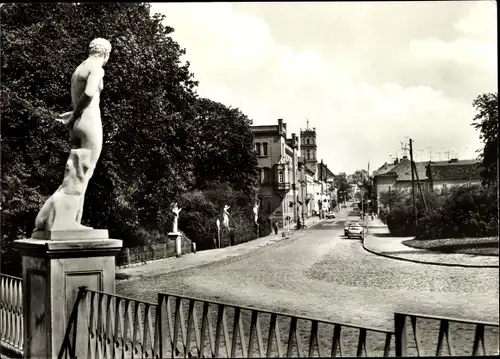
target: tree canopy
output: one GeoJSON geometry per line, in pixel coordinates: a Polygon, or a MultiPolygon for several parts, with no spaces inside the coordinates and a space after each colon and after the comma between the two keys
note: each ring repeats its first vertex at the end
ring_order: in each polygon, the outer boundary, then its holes
{"type": "Polygon", "coordinates": [[[487,184],[497,180],[498,143],[499,122],[498,117],[498,93],[486,93],[480,95],[473,101],[473,105],[477,112],[473,120],[472,124],[476,129],[480,131],[480,138],[484,144],[484,148],[480,153],[480,157],[482,161],[482,168],[481,175],[487,184]]]}
{"type": "Polygon", "coordinates": [[[230,183],[252,197],[256,170],[256,159],[251,150],[250,120],[238,110],[207,99],[199,99],[196,90],[197,84],[187,62],[180,60],[186,51],[169,36],[174,30],[165,24],[165,16],[150,13],[150,5],[143,3],[111,3],[103,4],[79,3],[9,3],[0,8],[1,21],[2,119],[1,125],[2,185],[2,233],[10,239],[31,234],[35,217],[43,202],[60,186],[69,150],[68,129],[54,121],[57,114],[71,110],[70,81],[73,71],[87,57],[89,41],[97,37],[107,38],[113,46],[109,62],[105,67],[104,89],[101,95],[101,112],[104,136],[103,151],[87,190],[83,222],[97,228],[109,228],[111,236],[127,240],[138,227],[164,231],[171,216],[170,206],[186,192],[202,184],[205,178],[230,183]]]}

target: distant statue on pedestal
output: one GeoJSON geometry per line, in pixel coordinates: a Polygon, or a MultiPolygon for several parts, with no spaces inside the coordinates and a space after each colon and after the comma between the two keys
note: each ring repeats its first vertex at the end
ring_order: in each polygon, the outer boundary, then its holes
{"type": "MultiPolygon", "coordinates": [[[[56,121],[68,125],[72,151],[66,168],[65,181],[58,190],[45,204],[38,215],[35,225],[35,230],[57,230],[68,227],[79,227],[67,224],[62,227],[63,220],[59,216],[64,215],[66,219],[69,213],[58,210],[49,210],[49,208],[71,208],[71,217],[74,213],[76,223],[80,224],[83,213],[84,200],[89,181],[93,174],[102,149],[103,134],[100,110],[100,93],[103,88],[104,66],[108,61],[111,50],[111,44],[106,39],[96,38],[89,45],[89,57],[79,65],[74,72],[71,79],[71,94],[73,111],[62,113],[56,121]],[[63,193],[67,194],[70,183],[74,183],[78,177],[78,190],[69,190],[74,197],[78,191],[78,205],[75,212],[74,207],[74,198],[60,195],[63,193]],[[67,203],[71,199],[72,204],[67,203]]],[[[80,226],[81,229],[91,229],[93,228],[80,226]]]]}
{"type": "Polygon", "coordinates": [[[255,225],[256,224],[258,224],[258,216],[259,204],[260,203],[256,202],[253,208],[254,218],[255,225]]]}
{"type": "Polygon", "coordinates": [[[177,203],[175,203],[173,208],[172,211],[175,214],[173,222],[173,226],[172,233],[178,233],[178,222],[179,214],[182,209],[183,208],[178,208],[177,203]]]}
{"type": "Polygon", "coordinates": [[[223,211],[223,225],[227,228],[229,228],[229,214],[228,209],[229,211],[230,206],[226,205],[225,204],[223,211]]]}

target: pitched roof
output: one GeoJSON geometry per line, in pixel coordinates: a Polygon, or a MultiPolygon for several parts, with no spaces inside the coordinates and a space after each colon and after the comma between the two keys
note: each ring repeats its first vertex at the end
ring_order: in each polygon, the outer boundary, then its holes
{"type": "Polygon", "coordinates": [[[430,164],[430,173],[433,180],[464,180],[481,179],[480,172],[480,162],[476,160],[466,160],[450,163],[448,162],[440,164],[430,164]]]}
{"type": "MultiPolygon", "coordinates": [[[[403,158],[395,167],[397,175],[397,181],[411,181],[412,176],[411,167],[411,162],[408,158],[403,158]]],[[[419,180],[425,180],[427,176],[426,173],[426,168],[427,162],[415,162],[416,167],[419,180]]],[[[417,177],[415,174],[415,181],[417,177]]]]}
{"type": "Polygon", "coordinates": [[[378,169],[373,172],[373,176],[379,176],[387,174],[391,172],[391,171],[396,165],[392,163],[386,163],[383,165],[378,169]]]}
{"type": "MultiPolygon", "coordinates": [[[[426,180],[429,174],[426,168],[430,165],[432,170],[431,174],[433,180],[451,180],[474,179],[480,179],[478,161],[476,160],[451,160],[453,161],[419,162],[415,162],[416,167],[419,180],[426,180]]],[[[397,177],[397,181],[411,181],[411,161],[407,158],[403,158],[396,164],[390,163],[386,163],[377,170],[373,172],[373,176],[388,176],[392,175],[397,177]]]]}

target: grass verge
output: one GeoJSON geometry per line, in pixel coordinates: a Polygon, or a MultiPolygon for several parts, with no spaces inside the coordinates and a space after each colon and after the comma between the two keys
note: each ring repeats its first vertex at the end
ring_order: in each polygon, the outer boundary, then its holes
{"type": "Polygon", "coordinates": [[[406,240],[402,242],[405,245],[414,248],[425,249],[442,253],[471,254],[474,255],[495,256],[499,256],[499,244],[498,237],[490,237],[474,238],[469,237],[465,238],[457,238],[435,239],[431,239],[427,240],[419,239],[406,240]]]}

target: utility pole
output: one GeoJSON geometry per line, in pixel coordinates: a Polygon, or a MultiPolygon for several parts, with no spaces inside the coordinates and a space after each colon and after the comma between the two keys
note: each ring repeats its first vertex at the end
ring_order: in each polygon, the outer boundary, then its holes
{"type": "Polygon", "coordinates": [[[305,197],[304,190],[308,191],[307,190],[305,178],[305,173],[304,169],[305,165],[306,164],[302,163],[301,170],[301,186],[302,206],[302,223],[304,226],[305,222],[305,197]]]}
{"type": "MultiPolygon", "coordinates": [[[[412,169],[414,169],[416,177],[418,189],[420,193],[426,212],[428,212],[428,209],[424,193],[423,192],[420,182],[416,165],[416,164],[412,159],[412,169]]],[[[410,138],[410,147],[412,151],[412,146],[413,142],[410,138]]]]}
{"type": "Polygon", "coordinates": [[[295,223],[297,220],[297,211],[298,205],[297,200],[296,189],[297,181],[296,176],[297,166],[296,162],[297,150],[297,138],[295,133],[293,133],[292,136],[292,155],[293,153],[292,162],[292,178],[293,183],[292,185],[293,199],[295,206],[294,205],[293,215],[293,219],[295,223]]]}
{"type": "Polygon", "coordinates": [[[418,226],[417,208],[415,198],[415,192],[414,173],[414,163],[413,159],[412,140],[410,138],[409,143],[410,149],[409,147],[410,152],[411,170],[412,190],[412,195],[414,211],[415,219],[415,225],[418,226]]]}

